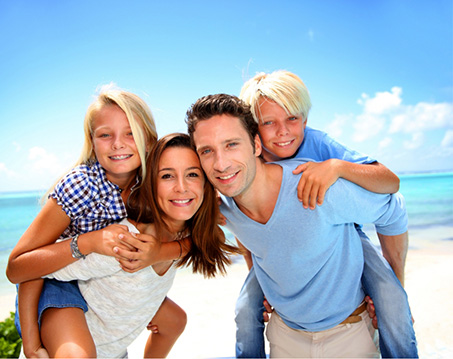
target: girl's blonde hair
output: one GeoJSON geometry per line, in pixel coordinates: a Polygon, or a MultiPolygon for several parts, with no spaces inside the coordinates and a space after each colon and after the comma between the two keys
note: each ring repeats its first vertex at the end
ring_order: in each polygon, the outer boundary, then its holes
{"type": "Polygon", "coordinates": [[[305,121],[307,119],[311,106],[310,96],[307,88],[301,79],[296,75],[288,71],[283,70],[280,70],[267,74],[263,72],[259,73],[247,81],[243,86],[239,97],[246,103],[250,105],[253,116],[256,122],[259,123],[259,99],[266,98],[275,102],[285,110],[290,115],[302,115],[305,121]]]}
{"type": "Polygon", "coordinates": [[[155,123],[151,111],[148,106],[141,98],[134,94],[117,88],[112,84],[101,87],[99,94],[93,103],[88,107],[84,122],[84,131],[85,139],[81,154],[75,166],[82,164],[88,164],[93,163],[96,159],[93,147],[93,133],[94,121],[100,110],[106,106],[112,105],[116,105],[125,113],[131,127],[134,139],[141,161],[141,167],[140,172],[141,178],[145,178],[146,174],[146,167],[147,149],[152,148],[157,140],[157,133],[155,123]]]}
{"type": "MultiPolygon", "coordinates": [[[[99,93],[96,98],[87,109],[84,121],[84,134],[85,138],[81,154],[77,162],[73,166],[73,168],[79,165],[84,164],[90,165],[96,161],[93,145],[93,140],[94,120],[99,111],[106,106],[115,105],[119,107],[125,113],[131,128],[137,149],[141,161],[140,176],[143,180],[146,175],[146,162],[148,153],[153,147],[157,140],[157,135],[156,126],[151,111],[148,106],[141,98],[134,94],[120,89],[113,84],[108,84],[100,87],[99,93]]],[[[41,199],[41,203],[45,202],[57,183],[61,180],[61,176],[49,189],[41,199]]]]}

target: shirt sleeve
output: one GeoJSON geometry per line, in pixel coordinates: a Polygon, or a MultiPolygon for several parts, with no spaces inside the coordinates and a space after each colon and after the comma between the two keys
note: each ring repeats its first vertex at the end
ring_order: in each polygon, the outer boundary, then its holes
{"type": "Polygon", "coordinates": [[[95,193],[92,182],[87,172],[78,167],[73,170],[60,180],[52,192],[48,195],[56,200],[58,205],[60,205],[67,215],[73,220],[82,216],[89,207],[90,203],[92,203],[95,193]]]}
{"type": "Polygon", "coordinates": [[[390,194],[379,194],[368,191],[353,183],[343,179],[339,179],[326,193],[325,202],[321,208],[327,204],[326,208],[331,214],[329,217],[333,220],[333,224],[350,223],[374,223],[377,232],[386,235],[398,235],[407,231],[408,221],[404,198],[400,193],[390,194]]]}
{"type": "Polygon", "coordinates": [[[305,130],[305,137],[303,142],[297,153],[296,157],[303,158],[309,158],[319,162],[334,158],[360,164],[367,164],[376,162],[375,159],[347,147],[338,142],[332,138],[325,132],[311,128],[307,126],[305,130]]]}

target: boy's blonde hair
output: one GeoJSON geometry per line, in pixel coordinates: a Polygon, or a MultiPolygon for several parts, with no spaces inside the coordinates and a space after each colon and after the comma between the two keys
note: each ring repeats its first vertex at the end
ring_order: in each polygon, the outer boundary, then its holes
{"type": "Polygon", "coordinates": [[[110,84],[101,87],[99,94],[95,100],[88,108],[85,116],[84,125],[84,131],[85,139],[81,154],[75,166],[82,164],[88,164],[94,162],[96,159],[93,147],[93,131],[94,121],[96,116],[103,107],[111,105],[116,105],[125,113],[131,127],[134,139],[141,161],[141,179],[145,178],[146,174],[146,161],[148,149],[152,148],[157,140],[157,135],[156,126],[151,111],[148,106],[141,98],[134,94],[117,88],[114,85],[110,84]]]}
{"type": "Polygon", "coordinates": [[[243,86],[239,97],[250,106],[255,121],[259,124],[259,108],[258,103],[261,98],[266,98],[275,102],[284,109],[290,115],[302,115],[306,121],[311,107],[311,102],[308,90],[302,80],[296,75],[288,71],[283,70],[280,70],[267,74],[263,72],[259,73],[247,81],[243,86]]]}

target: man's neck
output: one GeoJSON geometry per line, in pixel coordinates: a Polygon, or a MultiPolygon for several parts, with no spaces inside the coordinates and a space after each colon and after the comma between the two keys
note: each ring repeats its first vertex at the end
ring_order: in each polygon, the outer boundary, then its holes
{"type": "Polygon", "coordinates": [[[282,178],[282,169],[279,165],[273,164],[267,164],[257,158],[257,163],[255,179],[245,193],[234,197],[234,201],[242,212],[254,221],[264,224],[269,220],[272,214],[279,195],[282,178]]]}

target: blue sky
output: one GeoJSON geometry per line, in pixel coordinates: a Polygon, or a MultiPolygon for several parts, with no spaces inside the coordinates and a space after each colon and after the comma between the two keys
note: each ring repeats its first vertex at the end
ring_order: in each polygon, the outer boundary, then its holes
{"type": "Polygon", "coordinates": [[[143,97],[152,109],[160,136],[175,131],[186,131],[184,120],[186,110],[196,99],[204,95],[221,92],[238,95],[244,81],[258,72],[285,69],[296,73],[303,79],[311,94],[313,106],[308,119],[310,126],[329,132],[334,138],[350,147],[375,157],[396,173],[445,170],[453,170],[453,6],[451,0],[421,1],[397,0],[243,1],[169,1],[0,0],[0,152],[0,192],[45,189],[78,159],[83,139],[82,125],[85,111],[99,85],[112,82],[143,97]]]}

